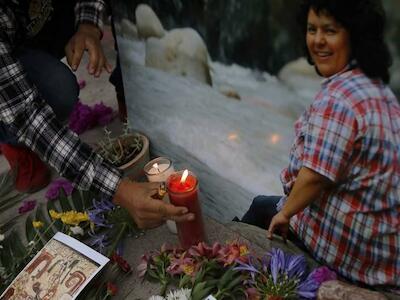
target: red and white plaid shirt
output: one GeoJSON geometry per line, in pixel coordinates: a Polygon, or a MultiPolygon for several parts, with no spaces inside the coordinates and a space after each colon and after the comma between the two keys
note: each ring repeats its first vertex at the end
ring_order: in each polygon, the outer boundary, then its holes
{"type": "MultiPolygon", "coordinates": [[[[290,224],[291,228],[304,243],[317,260],[333,268],[344,277],[371,285],[400,285],[400,106],[390,89],[378,80],[371,80],[357,68],[349,68],[325,80],[312,105],[303,114],[295,124],[295,140],[290,153],[290,162],[288,167],[282,171],[281,178],[286,195],[288,195],[302,166],[307,167],[328,178],[335,183],[335,188],[326,192],[303,211],[292,217],[290,224]]],[[[286,200],[286,196],[277,204],[279,210],[286,200]]]]}

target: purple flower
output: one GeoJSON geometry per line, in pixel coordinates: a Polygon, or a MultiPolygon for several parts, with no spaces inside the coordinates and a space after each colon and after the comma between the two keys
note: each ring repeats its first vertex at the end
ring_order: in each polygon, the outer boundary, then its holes
{"type": "Polygon", "coordinates": [[[100,104],[95,104],[95,106],[93,108],[93,112],[95,116],[98,125],[104,126],[108,124],[112,121],[114,117],[114,113],[111,107],[109,107],[100,102],[100,104]]]}
{"type": "Polygon", "coordinates": [[[82,104],[79,100],[75,105],[69,119],[69,128],[73,131],[78,134],[80,134],[89,129],[95,126],[96,122],[95,114],[94,113],[92,109],[88,105],[82,104]]]}
{"type": "Polygon", "coordinates": [[[332,271],[325,266],[314,269],[303,282],[301,282],[297,288],[297,293],[304,298],[310,299],[314,299],[320,286],[324,281],[333,280],[337,279],[336,273],[332,271]]]}
{"type": "Polygon", "coordinates": [[[259,274],[260,272],[254,264],[253,262],[255,257],[249,256],[248,261],[248,263],[245,263],[239,260],[236,260],[236,262],[239,266],[234,267],[234,270],[243,271],[249,272],[252,279],[251,283],[255,282],[255,278],[256,274],[259,274]]]}
{"type": "Polygon", "coordinates": [[[270,266],[271,274],[273,278],[274,284],[277,284],[278,277],[280,273],[284,270],[285,262],[285,254],[282,250],[277,248],[273,248],[270,253],[267,254],[271,257],[270,260],[270,266]]]}
{"type": "Polygon", "coordinates": [[[115,205],[109,200],[103,198],[99,199],[101,200],[93,199],[93,207],[97,210],[101,211],[102,212],[107,212],[113,210],[115,207],[115,205]]]}
{"type": "Polygon", "coordinates": [[[335,272],[330,270],[328,267],[324,266],[317,268],[312,271],[309,276],[310,276],[319,284],[321,284],[326,281],[332,280],[336,280],[337,278],[337,276],[335,272]]]}
{"type": "Polygon", "coordinates": [[[94,223],[95,225],[99,227],[112,228],[113,226],[112,224],[108,224],[108,223],[104,216],[103,212],[95,209],[96,210],[90,210],[88,213],[90,221],[94,223]]]}
{"type": "Polygon", "coordinates": [[[86,81],[83,79],[79,80],[78,81],[78,85],[80,90],[84,88],[86,85],[86,81]]]}
{"type": "Polygon", "coordinates": [[[66,196],[67,196],[71,195],[74,188],[72,184],[72,183],[65,179],[61,178],[54,180],[50,185],[45,195],[45,196],[48,200],[52,200],[57,199],[60,195],[60,189],[63,189],[66,196]]]}
{"type": "Polygon", "coordinates": [[[23,214],[30,211],[34,209],[36,205],[36,200],[25,200],[19,208],[18,210],[19,214],[23,214]]]}
{"type": "Polygon", "coordinates": [[[320,285],[317,281],[313,279],[312,274],[311,272],[308,277],[302,282],[297,286],[297,294],[302,297],[308,299],[315,299],[316,297],[317,292],[320,285]]]}
{"type": "Polygon", "coordinates": [[[89,234],[91,237],[88,241],[88,245],[92,247],[96,250],[103,254],[106,249],[110,244],[109,237],[108,238],[107,234],[92,234],[90,231],[89,234]]]}
{"type": "Polygon", "coordinates": [[[288,275],[289,279],[290,278],[298,277],[296,278],[302,278],[307,268],[307,264],[304,256],[302,255],[286,255],[285,267],[285,271],[288,275]]]}

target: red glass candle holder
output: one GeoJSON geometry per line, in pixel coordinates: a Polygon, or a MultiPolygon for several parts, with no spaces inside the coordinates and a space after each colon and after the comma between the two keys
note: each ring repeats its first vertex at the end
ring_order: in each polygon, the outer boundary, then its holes
{"type": "Polygon", "coordinates": [[[170,202],[176,206],[182,206],[187,207],[189,212],[195,214],[195,220],[184,222],[176,222],[178,235],[181,246],[186,249],[193,245],[197,245],[198,243],[206,240],[203,219],[198,194],[198,181],[195,175],[190,171],[186,179],[183,183],[182,181],[183,170],[169,176],[166,183],[167,187],[167,191],[170,199],[170,202]]]}

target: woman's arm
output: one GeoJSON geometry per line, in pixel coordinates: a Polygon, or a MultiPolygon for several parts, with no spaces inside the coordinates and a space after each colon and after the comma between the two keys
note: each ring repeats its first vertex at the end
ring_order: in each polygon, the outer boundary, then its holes
{"type": "Polygon", "coordinates": [[[333,184],[328,178],[306,167],[302,167],[300,170],[295,183],[281,211],[276,214],[271,221],[268,231],[268,238],[272,238],[272,235],[275,230],[279,229],[284,239],[286,238],[289,227],[289,221],[291,217],[306,208],[311,202],[320,197],[323,192],[333,184]]]}

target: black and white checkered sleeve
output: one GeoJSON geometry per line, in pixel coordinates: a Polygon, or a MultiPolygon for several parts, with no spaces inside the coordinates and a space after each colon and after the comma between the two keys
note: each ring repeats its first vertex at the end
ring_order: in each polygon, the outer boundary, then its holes
{"type": "Polygon", "coordinates": [[[0,9],[0,119],[17,138],[19,142],[25,144],[59,172],[63,176],[70,180],[81,189],[99,192],[104,196],[112,198],[120,181],[121,175],[119,170],[107,163],[87,145],[81,142],[78,136],[57,121],[56,117],[52,110],[40,96],[34,85],[27,79],[25,71],[19,61],[13,57],[11,44],[14,22],[12,13],[0,9]]]}
{"type": "Polygon", "coordinates": [[[106,4],[104,0],[79,0],[75,7],[76,25],[83,23],[88,23],[96,25],[101,31],[103,27],[103,23],[106,12],[106,4]]]}

